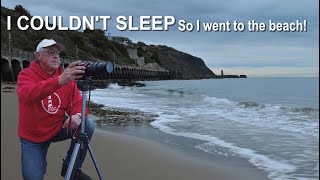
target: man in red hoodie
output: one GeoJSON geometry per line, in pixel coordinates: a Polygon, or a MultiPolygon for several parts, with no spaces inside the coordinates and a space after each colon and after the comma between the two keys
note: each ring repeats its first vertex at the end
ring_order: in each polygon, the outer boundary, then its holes
{"type": "MultiPolygon", "coordinates": [[[[46,157],[48,149],[51,143],[68,139],[72,139],[70,147],[65,160],[63,160],[61,174],[64,178],[76,142],[76,138],[72,138],[78,127],[80,128],[81,118],[82,98],[74,80],[82,77],[85,72],[85,67],[76,65],[82,61],[78,61],[71,63],[63,72],[60,62],[60,52],[64,50],[64,46],[51,39],[44,39],[38,45],[36,49],[36,61],[32,62],[30,67],[22,70],[19,74],[17,82],[17,92],[19,100],[19,115],[18,134],[20,138],[21,146],[21,155],[22,173],[25,180],[42,180],[46,171],[47,162],[46,157]]],[[[82,164],[85,158],[87,147],[80,155],[78,162],[75,165],[75,171],[76,179],[92,179],[81,171],[82,164]]],[[[90,141],[94,130],[94,123],[87,118],[85,125],[85,129],[90,141]]]]}

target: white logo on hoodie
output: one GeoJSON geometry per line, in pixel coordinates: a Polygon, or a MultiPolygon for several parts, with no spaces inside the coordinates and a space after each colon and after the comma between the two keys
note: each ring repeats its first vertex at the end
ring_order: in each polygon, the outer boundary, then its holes
{"type": "Polygon", "coordinates": [[[42,106],[45,111],[50,114],[56,114],[58,111],[61,105],[61,100],[58,94],[56,93],[52,93],[54,94],[50,95],[46,98],[41,101],[42,102],[42,106]]]}

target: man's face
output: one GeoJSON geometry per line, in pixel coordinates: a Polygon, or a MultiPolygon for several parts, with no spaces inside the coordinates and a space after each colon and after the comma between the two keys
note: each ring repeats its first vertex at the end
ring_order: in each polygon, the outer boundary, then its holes
{"type": "Polygon", "coordinates": [[[58,48],[58,47],[54,46],[47,47],[42,49],[38,54],[38,58],[40,61],[42,68],[50,74],[54,72],[60,65],[60,52],[58,48]]]}

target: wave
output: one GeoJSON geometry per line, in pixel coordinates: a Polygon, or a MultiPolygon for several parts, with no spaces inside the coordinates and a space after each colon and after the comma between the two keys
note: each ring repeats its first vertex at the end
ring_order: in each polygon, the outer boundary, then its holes
{"type": "Polygon", "coordinates": [[[170,89],[165,91],[169,92],[169,94],[176,94],[183,95],[184,93],[185,92],[178,90],[170,89]]]}
{"type": "Polygon", "coordinates": [[[308,107],[280,107],[281,110],[286,111],[298,113],[303,113],[308,114],[315,113],[319,113],[319,109],[312,108],[308,107]]]}
{"type": "Polygon", "coordinates": [[[260,109],[265,108],[265,105],[257,103],[258,102],[241,102],[236,105],[237,106],[238,106],[242,108],[255,108],[260,109]]]}
{"type": "Polygon", "coordinates": [[[266,105],[255,102],[240,102],[235,105],[242,108],[254,109],[258,110],[266,108],[272,108],[278,111],[283,111],[287,113],[297,113],[308,114],[319,113],[319,109],[312,108],[308,107],[296,107],[288,105],[289,106],[273,105],[266,105]]]}
{"type": "Polygon", "coordinates": [[[234,104],[233,102],[227,99],[223,98],[210,97],[206,96],[203,100],[206,102],[210,103],[212,105],[227,105],[229,106],[234,104]]]}
{"type": "Polygon", "coordinates": [[[124,88],[116,83],[112,84],[111,84],[107,87],[110,89],[119,90],[117,89],[121,89],[124,88]]]}

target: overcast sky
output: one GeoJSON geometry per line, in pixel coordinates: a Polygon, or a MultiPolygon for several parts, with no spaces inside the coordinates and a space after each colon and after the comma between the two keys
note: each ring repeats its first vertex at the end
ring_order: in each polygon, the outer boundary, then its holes
{"type": "Polygon", "coordinates": [[[246,74],[251,77],[256,76],[306,76],[319,77],[319,65],[318,61],[319,57],[319,0],[313,0],[200,0],[192,2],[185,2],[185,0],[164,0],[150,1],[143,0],[131,1],[99,0],[95,1],[79,0],[75,1],[61,0],[40,1],[32,0],[2,0],[2,6],[12,9],[17,5],[20,4],[32,13],[32,15],[46,16],[63,16],[66,21],[71,16],[111,16],[108,32],[115,36],[126,36],[134,42],[142,41],[147,44],[162,45],[166,45],[195,56],[199,57],[204,60],[205,64],[216,74],[220,74],[220,70],[223,69],[225,74],[246,74]],[[116,16],[134,16],[134,26],[139,26],[139,16],[174,16],[176,20],[176,24],[167,31],[119,31],[116,27],[116,16]],[[202,31],[182,32],[178,30],[178,21],[182,19],[195,24],[197,19],[203,22],[225,22],[229,20],[231,23],[235,20],[246,24],[246,29],[242,32],[219,32],[206,32],[202,31]],[[307,32],[269,32],[268,27],[269,19],[274,22],[289,23],[299,21],[307,20],[307,32]],[[249,32],[247,26],[248,20],[254,20],[263,23],[267,25],[265,32],[249,32]]]}

